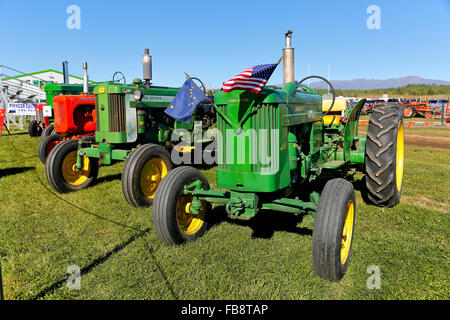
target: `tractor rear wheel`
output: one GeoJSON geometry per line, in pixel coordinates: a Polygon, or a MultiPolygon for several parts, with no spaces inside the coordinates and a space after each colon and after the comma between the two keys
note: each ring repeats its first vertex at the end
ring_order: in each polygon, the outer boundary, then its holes
{"type": "Polygon", "coordinates": [[[410,105],[404,105],[403,108],[403,117],[406,118],[412,118],[414,115],[414,110],[412,106],[410,105]]]}
{"type": "Polygon", "coordinates": [[[208,223],[208,215],[211,211],[211,204],[205,201],[201,201],[202,206],[199,214],[191,214],[190,209],[193,198],[191,195],[184,195],[184,188],[199,179],[202,183],[203,190],[209,190],[210,186],[205,176],[198,169],[183,166],[175,169],[168,173],[166,177],[161,182],[156,192],[153,207],[153,222],[155,230],[158,236],[164,243],[174,245],[183,243],[187,241],[192,241],[203,235],[206,230],[208,223]]]}
{"type": "Polygon", "coordinates": [[[32,120],[29,124],[28,129],[28,133],[31,137],[35,137],[40,135],[41,133],[41,131],[37,121],[36,120],[32,120]]]}
{"type": "Polygon", "coordinates": [[[354,230],[355,212],[355,194],[353,186],[349,181],[339,178],[328,181],[325,186],[320,197],[314,223],[312,242],[312,248],[313,266],[316,273],[322,278],[334,281],[339,281],[344,275],[348,267],[351,254],[354,230]]]}
{"type": "Polygon", "coordinates": [[[82,164],[83,166],[81,170],[76,170],[76,166],[78,145],[78,140],[67,140],[60,143],[50,152],[46,162],[46,177],[51,187],[59,193],[66,193],[85,189],[95,181],[97,177],[99,168],[98,159],[85,157],[84,155],[82,164]]]}
{"type": "Polygon", "coordinates": [[[160,182],[163,178],[173,167],[169,152],[162,146],[154,144],[146,144],[136,149],[127,160],[123,170],[122,181],[122,190],[126,200],[132,207],[147,207],[153,204],[153,200],[158,186],[160,182]]]}
{"type": "Polygon", "coordinates": [[[368,130],[365,153],[366,192],[364,199],[370,204],[382,207],[392,207],[399,203],[401,195],[403,183],[404,159],[404,130],[402,118],[402,114],[398,106],[391,104],[383,104],[378,107],[371,116],[369,123],[368,130]]]}
{"type": "Polygon", "coordinates": [[[38,148],[38,155],[42,163],[45,164],[48,156],[51,150],[58,144],[63,140],[62,136],[58,135],[51,135],[41,140],[41,141],[38,148]]]}
{"type": "Polygon", "coordinates": [[[45,128],[42,133],[41,136],[42,140],[43,139],[53,134],[54,126],[53,124],[48,125],[50,126],[45,127],[45,128]]]}

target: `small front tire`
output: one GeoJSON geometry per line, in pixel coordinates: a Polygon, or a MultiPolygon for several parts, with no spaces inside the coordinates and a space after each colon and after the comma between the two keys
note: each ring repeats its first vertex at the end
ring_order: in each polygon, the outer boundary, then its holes
{"type": "Polygon", "coordinates": [[[156,192],[153,208],[153,222],[155,230],[158,236],[164,243],[172,245],[181,244],[188,241],[192,241],[202,236],[206,230],[208,225],[208,215],[211,211],[211,204],[203,200],[200,211],[197,215],[190,213],[190,206],[192,203],[192,195],[184,195],[184,188],[197,180],[201,181],[203,190],[209,190],[210,186],[205,176],[198,169],[183,166],[175,169],[168,173],[166,177],[161,182],[156,192]]]}
{"type": "Polygon", "coordinates": [[[77,158],[78,140],[67,140],[57,145],[50,153],[46,161],[46,177],[51,187],[56,191],[60,193],[66,193],[85,189],[93,183],[97,178],[99,167],[98,159],[94,158],[83,157],[83,167],[80,171],[75,170],[77,158]]]}
{"type": "Polygon", "coordinates": [[[312,242],[312,248],[313,266],[317,275],[324,279],[335,281],[339,281],[344,275],[348,267],[351,254],[353,240],[355,216],[355,192],[352,184],[346,180],[338,178],[328,181],[325,186],[320,197],[314,223],[312,242]]]}
{"type": "Polygon", "coordinates": [[[56,135],[51,135],[41,140],[41,141],[38,148],[38,155],[42,163],[45,164],[48,156],[53,148],[63,140],[62,136],[56,135]]]}
{"type": "Polygon", "coordinates": [[[153,204],[153,200],[158,186],[160,182],[164,177],[173,167],[169,152],[162,146],[154,144],[147,144],[139,147],[129,156],[124,167],[122,177],[122,191],[127,202],[134,207],[147,207],[153,204]]]}

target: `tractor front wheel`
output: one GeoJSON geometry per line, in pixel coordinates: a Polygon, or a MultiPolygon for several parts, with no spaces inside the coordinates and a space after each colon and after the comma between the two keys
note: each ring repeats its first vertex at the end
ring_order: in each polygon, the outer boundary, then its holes
{"type": "Polygon", "coordinates": [[[333,179],[327,182],[320,197],[314,223],[312,242],[312,248],[313,266],[316,273],[322,278],[334,281],[339,281],[344,275],[348,267],[352,246],[354,230],[355,214],[355,195],[353,185],[345,179],[333,179]]]}
{"type": "Polygon", "coordinates": [[[403,117],[406,118],[412,118],[414,114],[414,110],[412,106],[410,105],[405,105],[403,108],[403,117]]]}
{"type": "Polygon", "coordinates": [[[166,177],[161,182],[156,192],[153,207],[153,222],[155,230],[158,236],[164,243],[174,245],[183,243],[187,241],[192,241],[203,235],[206,230],[208,223],[208,215],[211,211],[211,204],[201,200],[201,207],[198,214],[191,213],[191,207],[193,199],[192,195],[188,195],[184,194],[185,187],[200,179],[204,190],[209,190],[210,186],[205,176],[198,169],[183,166],[175,169],[168,173],[166,177]]]}
{"type": "Polygon", "coordinates": [[[68,140],[57,144],[49,155],[46,162],[46,177],[51,187],[59,193],[66,193],[85,189],[95,181],[97,177],[99,168],[98,159],[83,156],[82,167],[81,171],[76,169],[78,144],[78,140],[68,140]]]}
{"type": "Polygon", "coordinates": [[[398,106],[390,104],[385,104],[378,107],[371,116],[369,123],[368,130],[365,153],[366,192],[364,199],[370,204],[382,207],[392,207],[399,203],[401,195],[403,183],[404,159],[404,129],[402,119],[402,114],[398,106]]]}
{"type": "Polygon", "coordinates": [[[36,120],[32,120],[29,124],[28,129],[28,134],[32,137],[40,136],[42,132],[41,128],[36,120]]]}
{"type": "Polygon", "coordinates": [[[54,125],[52,124],[48,125],[50,126],[44,127],[46,128],[42,131],[41,138],[44,139],[49,136],[57,132],[54,131],[54,125]]]}
{"type": "Polygon", "coordinates": [[[45,164],[48,156],[53,148],[63,140],[62,136],[58,135],[51,135],[41,140],[41,141],[38,148],[38,155],[42,163],[45,164]]]}
{"type": "Polygon", "coordinates": [[[122,191],[127,202],[134,207],[147,207],[153,204],[153,200],[158,186],[163,177],[173,168],[173,165],[168,152],[164,147],[153,144],[146,144],[136,149],[127,160],[123,170],[122,181],[122,191]]]}

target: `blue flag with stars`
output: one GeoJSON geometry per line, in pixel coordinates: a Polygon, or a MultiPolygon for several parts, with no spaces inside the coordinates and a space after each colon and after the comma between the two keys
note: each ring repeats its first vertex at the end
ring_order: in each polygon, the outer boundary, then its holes
{"type": "Polygon", "coordinates": [[[184,84],[180,90],[172,101],[169,106],[165,111],[166,114],[177,120],[187,123],[189,123],[195,109],[198,104],[203,100],[208,99],[204,94],[192,80],[188,79],[184,84]]]}

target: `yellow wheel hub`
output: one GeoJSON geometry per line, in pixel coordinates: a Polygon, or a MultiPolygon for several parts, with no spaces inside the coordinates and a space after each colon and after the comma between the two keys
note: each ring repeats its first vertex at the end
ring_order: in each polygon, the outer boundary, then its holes
{"type": "Polygon", "coordinates": [[[354,204],[352,200],[348,203],[348,204],[346,212],[345,219],[342,236],[341,251],[341,263],[343,266],[346,262],[348,258],[350,252],[350,248],[353,234],[354,216],[354,204]]]}
{"type": "Polygon", "coordinates": [[[152,199],[154,198],[156,190],[159,184],[162,179],[168,172],[167,167],[162,159],[158,158],[152,158],[145,164],[143,169],[141,173],[140,182],[141,190],[146,197],[152,199]]]}
{"type": "Polygon", "coordinates": [[[402,191],[401,190],[403,177],[404,165],[404,130],[402,122],[399,123],[397,139],[396,156],[396,184],[398,192],[402,191]]]}
{"type": "Polygon", "coordinates": [[[194,234],[200,230],[204,223],[205,211],[206,207],[202,200],[202,209],[198,215],[192,214],[190,212],[190,208],[192,201],[192,196],[188,195],[181,194],[179,198],[177,204],[177,222],[179,227],[182,232],[188,235],[194,234]]]}
{"type": "Polygon", "coordinates": [[[82,169],[77,171],[76,169],[77,155],[77,151],[72,151],[65,157],[62,163],[62,167],[61,169],[62,175],[64,179],[68,184],[76,186],[81,185],[88,179],[91,170],[91,166],[89,158],[84,156],[82,164],[82,169]]]}

